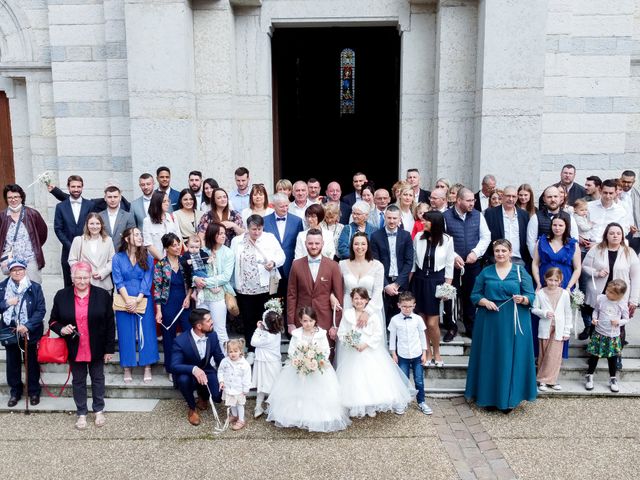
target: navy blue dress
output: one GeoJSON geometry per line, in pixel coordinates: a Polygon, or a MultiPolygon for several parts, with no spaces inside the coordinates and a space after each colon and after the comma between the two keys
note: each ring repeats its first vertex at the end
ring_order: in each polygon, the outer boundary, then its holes
{"type": "MultiPolygon", "coordinates": [[[[178,268],[178,272],[172,271],[170,282],[169,296],[166,303],[161,306],[162,316],[162,323],[166,328],[171,324],[182,307],[186,294],[186,288],[182,268],[178,268]]],[[[189,319],[190,309],[184,309],[180,316],[172,326],[167,330],[163,328],[163,338],[162,336],[164,355],[164,363],[166,372],[170,374],[171,356],[173,342],[176,336],[178,324],[183,332],[188,332],[190,329],[189,319]]]]}

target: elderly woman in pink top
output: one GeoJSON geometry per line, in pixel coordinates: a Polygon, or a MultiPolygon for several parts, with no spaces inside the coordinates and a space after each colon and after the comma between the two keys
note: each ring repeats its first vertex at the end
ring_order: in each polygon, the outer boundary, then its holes
{"type": "Polygon", "coordinates": [[[69,362],[72,374],[73,396],[77,410],[76,428],[83,429],[87,427],[87,372],[90,376],[92,387],[92,409],[95,414],[95,424],[99,427],[105,424],[104,409],[104,399],[105,385],[104,364],[110,360],[115,349],[115,327],[111,296],[109,292],[97,286],[91,286],[92,267],[89,263],[82,261],[74,264],[71,268],[73,285],[58,291],[55,295],[49,323],[50,329],[66,340],[69,353],[69,362]]]}

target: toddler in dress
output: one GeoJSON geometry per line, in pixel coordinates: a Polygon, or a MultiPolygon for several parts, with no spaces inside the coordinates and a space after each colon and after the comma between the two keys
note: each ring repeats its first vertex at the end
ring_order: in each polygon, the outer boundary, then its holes
{"type": "Polygon", "coordinates": [[[226,406],[230,407],[231,413],[229,420],[232,430],[241,430],[245,425],[245,411],[246,397],[251,387],[251,367],[243,355],[245,344],[244,339],[232,339],[227,342],[226,347],[227,356],[222,360],[218,368],[218,379],[220,388],[223,392],[223,399],[226,406]]]}
{"type": "Polygon", "coordinates": [[[279,300],[273,299],[265,304],[266,309],[262,316],[262,320],[257,323],[257,327],[251,339],[251,344],[255,349],[255,357],[253,368],[252,387],[256,388],[257,392],[256,405],[254,413],[256,419],[264,413],[263,402],[271,391],[274,382],[282,367],[281,348],[281,334],[283,326],[282,307],[279,300]]]}
{"type": "Polygon", "coordinates": [[[608,283],[604,294],[598,295],[592,318],[592,325],[595,325],[595,331],[592,335],[586,350],[589,355],[588,362],[588,369],[586,377],[585,388],[590,391],[594,388],[593,378],[598,362],[601,357],[607,358],[610,378],[609,387],[612,392],[619,392],[619,387],[616,376],[617,370],[617,359],[622,349],[620,334],[620,327],[626,324],[630,319],[628,304],[624,300],[624,296],[627,290],[627,283],[620,279],[616,279],[608,283]]]}
{"type": "Polygon", "coordinates": [[[342,403],[348,410],[351,417],[375,416],[377,412],[392,411],[399,415],[404,414],[416,391],[409,388],[409,381],[389,355],[383,337],[381,321],[375,313],[370,315],[365,325],[359,325],[359,321],[370,299],[368,292],[365,288],[357,287],[352,290],[350,295],[353,307],[345,309],[338,331],[338,361],[337,374],[342,393],[342,403]]]}

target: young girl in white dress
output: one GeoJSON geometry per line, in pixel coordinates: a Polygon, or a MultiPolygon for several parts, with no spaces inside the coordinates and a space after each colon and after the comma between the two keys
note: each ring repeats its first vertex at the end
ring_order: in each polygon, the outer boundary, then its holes
{"type": "Polygon", "coordinates": [[[256,405],[253,417],[258,418],[264,413],[263,402],[272,390],[273,383],[282,369],[281,346],[281,333],[283,326],[282,309],[277,299],[269,300],[278,302],[278,306],[270,306],[268,301],[266,305],[268,309],[263,313],[262,320],[257,323],[257,327],[251,339],[251,345],[255,347],[255,358],[253,368],[252,387],[256,388],[257,392],[256,405]]]}
{"type": "Polygon", "coordinates": [[[326,432],[343,430],[351,423],[346,410],[341,403],[340,389],[336,375],[329,361],[330,348],[325,330],[316,326],[316,313],[312,307],[301,307],[296,314],[302,326],[293,331],[288,351],[289,359],[276,379],[268,399],[268,421],[273,421],[278,427],[295,427],[311,431],[326,432]],[[293,366],[292,359],[298,346],[314,345],[324,354],[323,371],[315,371],[306,375],[298,372],[297,368],[293,366]]]}
{"type": "Polygon", "coordinates": [[[375,314],[370,316],[366,325],[362,327],[358,326],[359,317],[364,313],[369,300],[368,291],[361,286],[351,290],[351,299],[353,307],[344,311],[338,332],[338,360],[337,375],[341,388],[343,405],[348,408],[350,417],[376,416],[376,412],[392,411],[397,414],[403,414],[416,392],[410,386],[409,381],[388,354],[383,341],[381,322],[375,314]]]}
{"type": "Polygon", "coordinates": [[[245,344],[244,339],[232,339],[227,342],[226,347],[227,356],[221,361],[218,370],[218,380],[220,388],[223,392],[223,399],[227,407],[230,407],[231,414],[229,418],[229,423],[232,430],[241,430],[245,425],[244,407],[246,403],[246,396],[249,392],[251,384],[251,367],[243,355],[245,344]]]}

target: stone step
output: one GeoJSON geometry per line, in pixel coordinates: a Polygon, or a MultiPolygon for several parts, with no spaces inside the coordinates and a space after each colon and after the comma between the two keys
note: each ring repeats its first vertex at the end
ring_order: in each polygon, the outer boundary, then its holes
{"type": "MultiPolygon", "coordinates": [[[[155,408],[159,401],[158,399],[139,399],[109,398],[106,402],[105,412],[150,412],[155,408]]],[[[76,412],[75,403],[71,397],[52,398],[42,394],[40,403],[36,406],[29,406],[29,410],[35,412],[76,412]]],[[[25,408],[24,397],[15,407],[11,408],[6,406],[10,396],[0,395],[0,412],[8,412],[23,413],[25,408]]],[[[89,397],[87,405],[91,406],[91,400],[89,397]]]]}

